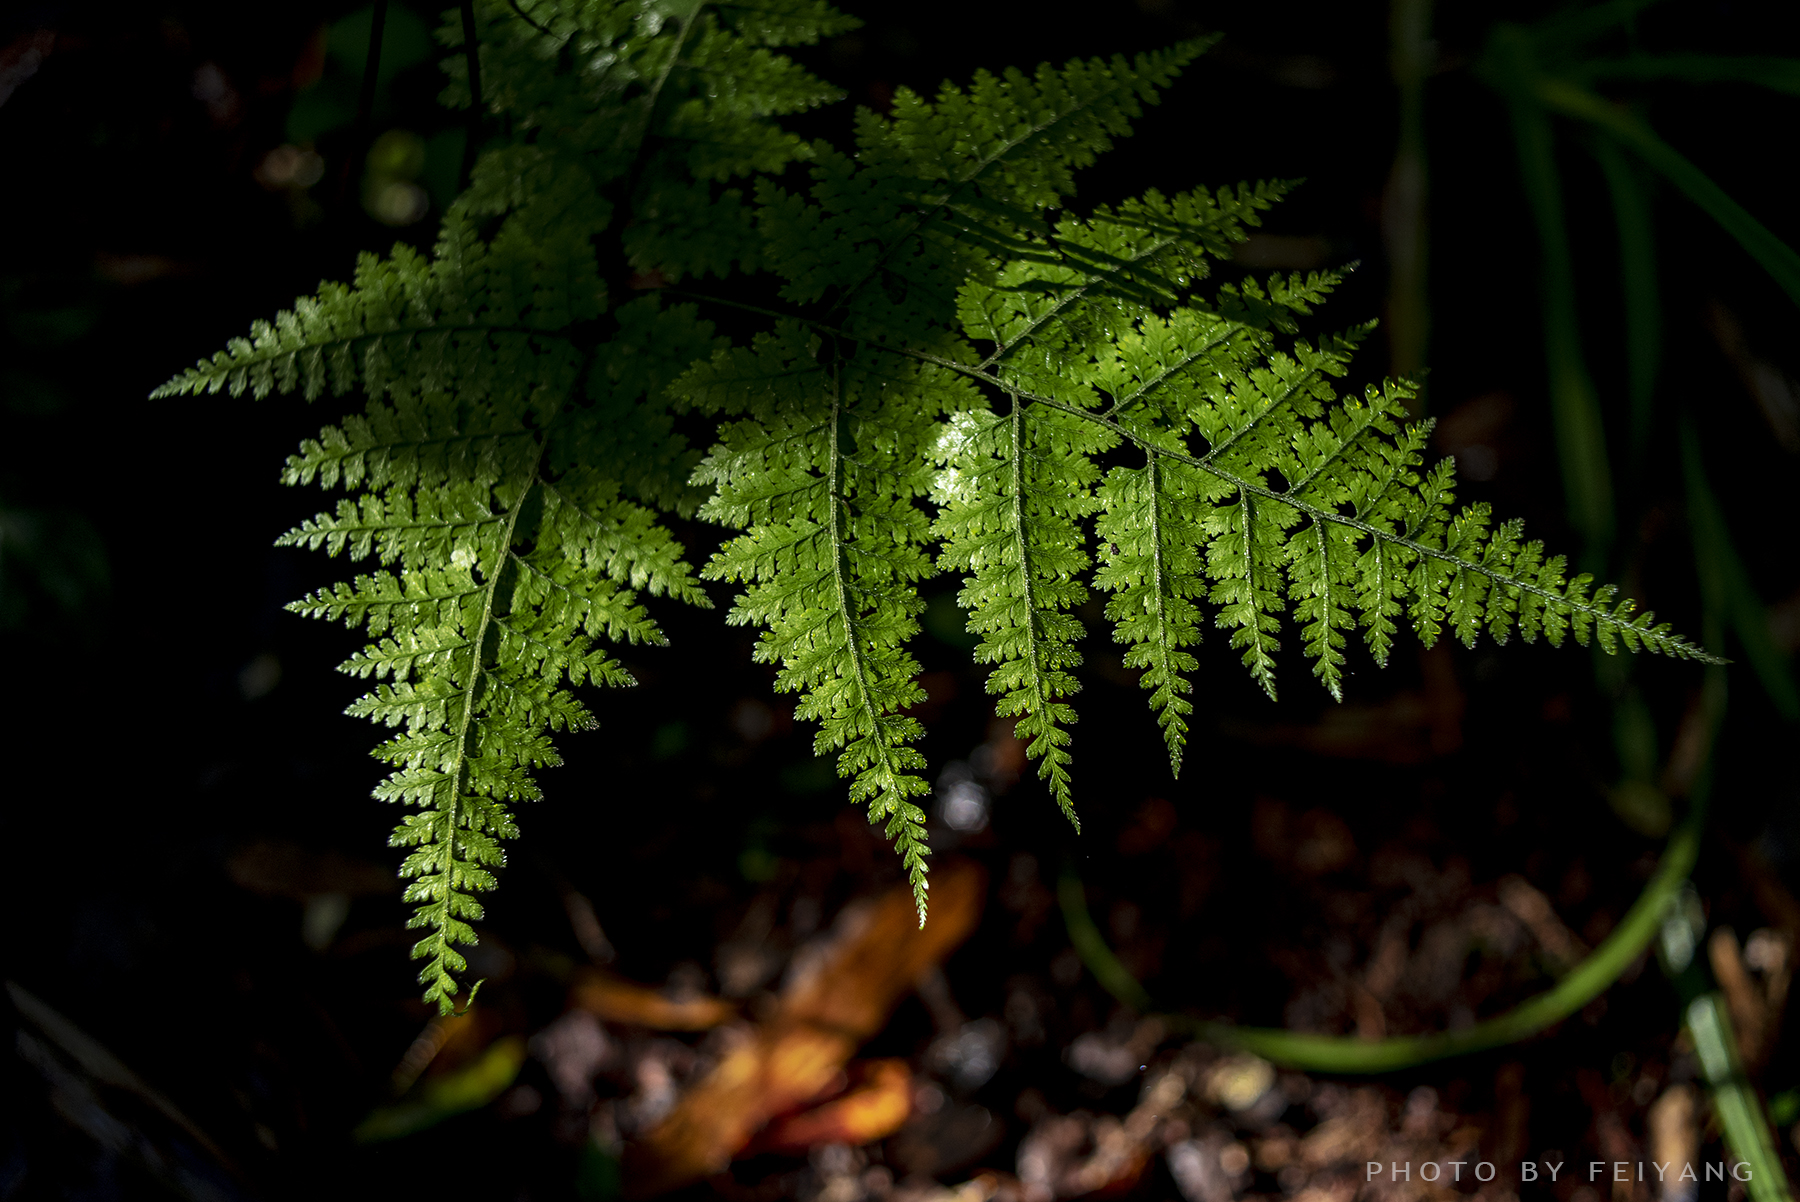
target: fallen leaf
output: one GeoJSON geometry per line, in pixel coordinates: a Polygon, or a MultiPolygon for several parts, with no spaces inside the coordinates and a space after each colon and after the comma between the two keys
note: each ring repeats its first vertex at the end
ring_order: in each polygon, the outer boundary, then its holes
{"type": "Polygon", "coordinates": [[[863,1062],[852,1066],[850,1090],[821,1105],[775,1120],[756,1137],[753,1146],[757,1151],[795,1153],[826,1144],[862,1145],[890,1136],[912,1115],[913,1079],[906,1060],[896,1058],[863,1062]]]}
{"type": "Polygon", "coordinates": [[[973,931],[985,896],[985,874],[976,863],[950,862],[934,871],[930,919],[921,929],[909,888],[903,886],[843,911],[828,939],[799,959],[771,1017],[683,1094],[672,1113],[625,1152],[625,1192],[632,1199],[653,1196],[724,1170],[770,1120],[797,1110],[842,1087],[842,1070],[859,1045],[880,1030],[894,1007],[926,970],[940,962],[973,931]]]}
{"type": "Polygon", "coordinates": [[[651,988],[599,970],[582,969],[571,984],[571,1005],[605,1020],[665,1031],[695,1031],[712,1029],[736,1017],[737,1009],[731,1002],[711,997],[673,999],[651,988]]]}

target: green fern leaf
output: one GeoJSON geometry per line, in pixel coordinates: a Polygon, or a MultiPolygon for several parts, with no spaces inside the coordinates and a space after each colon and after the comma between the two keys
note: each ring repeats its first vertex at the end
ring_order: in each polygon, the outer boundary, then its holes
{"type": "Polygon", "coordinates": [[[728,620],[766,626],[756,657],[783,665],[775,687],[803,694],[796,716],[820,722],[815,752],[837,752],[839,774],[852,779],[851,800],[867,804],[871,822],[883,822],[908,870],[923,921],[925,906],[925,815],[912,799],[929,791],[918,772],[926,763],[913,746],[923,730],[904,710],[923,700],[916,660],[903,650],[924,607],[915,584],[933,571],[922,545],[929,536],[927,519],[913,502],[929,480],[922,449],[932,439],[938,406],[928,402],[932,369],[877,362],[881,375],[868,372],[869,355],[851,360],[790,324],[746,351],[724,352],[686,377],[680,386],[693,403],[712,411],[745,415],[723,427],[723,439],[697,470],[695,480],[716,488],[702,515],[749,530],[723,547],[703,574],[748,585],[728,620]]]}
{"type": "MultiPolygon", "coordinates": [[[[642,595],[709,603],[652,506],[693,514],[702,497],[687,481],[698,460],[675,430],[669,385],[718,342],[694,309],[650,295],[618,303],[627,279],[610,278],[593,248],[623,202],[635,213],[627,257],[668,277],[756,262],[758,239],[730,177],[782,168],[809,148],[769,120],[836,95],[768,47],[848,27],[819,4],[776,3],[754,11],[726,5],[534,5],[548,25],[500,2],[476,5],[491,104],[514,120],[511,137],[485,149],[429,257],[401,245],[386,259],[360,258],[352,284],[327,286],[158,390],[158,397],[204,391],[367,395],[368,405],[302,445],[283,479],[348,491],[332,511],[306,521],[279,541],[387,565],[295,603],[296,612],[366,626],[372,642],[342,667],[375,685],[349,712],[402,730],[375,753],[395,769],[374,795],[409,808],[392,840],[402,848],[426,998],[449,1011],[482,908],[515,827],[514,806],[539,797],[534,773],[559,761],[548,734],[593,726],[574,689],[632,683],[604,646],[663,641],[642,595]]],[[[449,59],[450,102],[467,104],[460,54],[449,59]]],[[[894,770],[893,790],[908,789],[917,754],[894,770]]],[[[461,21],[452,19],[441,40],[460,47],[461,21]]]]}
{"type": "Polygon", "coordinates": [[[1143,669],[1142,686],[1151,691],[1150,704],[1164,733],[1174,775],[1179,776],[1192,704],[1186,699],[1198,661],[1185,649],[1200,642],[1202,613],[1198,603],[1208,592],[1200,549],[1206,538],[1206,521],[1213,508],[1205,495],[1204,478],[1187,465],[1151,454],[1142,469],[1113,468],[1097,494],[1104,509],[1097,525],[1103,563],[1095,578],[1096,586],[1111,593],[1105,614],[1115,625],[1116,639],[1129,645],[1124,666],[1143,669]]]}
{"type": "Polygon", "coordinates": [[[1008,413],[964,411],[946,426],[939,453],[944,465],[932,494],[942,509],[935,531],[944,542],[941,566],[970,573],[958,600],[969,613],[969,631],[981,637],[975,660],[996,665],[988,680],[988,691],[998,696],[997,714],[1019,718],[1015,728],[1064,813],[1079,828],[1072,801],[1068,726],[1076,716],[1066,700],[1080,689],[1072,670],[1082,663],[1075,644],[1083,632],[1080,621],[1067,612],[1087,599],[1088,591],[1076,578],[1090,562],[1078,523],[1096,508],[1091,489],[1100,474],[1090,458],[1113,440],[1050,409],[1030,411],[1016,399],[1008,413]]]}
{"type": "MultiPolygon", "coordinates": [[[[608,648],[663,641],[650,599],[708,600],[659,514],[705,517],[736,530],[700,573],[740,587],[727,621],[763,627],[756,648],[870,816],[896,844],[924,921],[928,850],[915,637],[924,578],[953,570],[998,714],[1010,718],[1060,808],[1075,822],[1072,739],[1083,627],[1073,611],[1098,587],[1178,773],[1192,716],[1196,647],[1207,624],[1227,632],[1253,680],[1273,696],[1281,640],[1290,627],[1320,682],[1339,697],[1355,630],[1381,664],[1406,620],[1421,640],[1540,637],[1703,659],[1694,647],[1477,506],[1456,508],[1450,463],[1424,464],[1428,425],[1408,421],[1403,383],[1341,397],[1336,385],[1368,327],[1310,342],[1299,328],[1339,282],[1331,273],[1208,281],[1288,186],[1278,183],[1143,197],[1081,216],[1068,210],[1076,173],[1108,148],[1203,47],[986,75],[928,98],[901,88],[888,115],[858,111],[853,153],[801,139],[777,121],[838,95],[777,51],[853,27],[817,0],[711,3],[700,0],[480,0],[473,8],[491,137],[428,256],[402,245],[250,331],[155,393],[363,395],[366,403],[300,446],[283,479],[345,494],[280,541],[376,564],[293,605],[297,612],[366,628],[369,643],[342,666],[370,686],[350,711],[397,730],[375,753],[392,770],[375,794],[406,809],[397,831],[428,999],[449,1010],[521,803],[538,799],[537,772],[560,761],[550,735],[593,726],[577,690],[631,682],[608,648]],[[769,271],[789,312],[705,297],[670,304],[664,286],[736,271],[769,271]],[[747,345],[730,345],[701,314],[712,303],[774,320],[747,345]],[[703,454],[682,435],[710,421],[703,454]]],[[[445,59],[451,106],[470,103],[461,52],[445,59]]],[[[453,14],[439,39],[460,52],[464,26],[453,14]]]]}

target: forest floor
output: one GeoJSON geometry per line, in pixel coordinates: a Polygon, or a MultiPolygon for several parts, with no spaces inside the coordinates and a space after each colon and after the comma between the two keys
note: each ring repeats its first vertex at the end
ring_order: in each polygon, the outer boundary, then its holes
{"type": "MultiPolygon", "coordinates": [[[[1063,829],[1006,723],[987,721],[971,672],[933,674],[935,741],[983,739],[939,769],[930,920],[923,929],[880,833],[836,799],[779,708],[749,695],[693,731],[654,721],[656,693],[678,682],[649,673],[647,705],[616,715],[648,778],[705,814],[722,790],[772,778],[802,820],[741,822],[709,857],[675,855],[693,815],[678,804],[647,807],[620,841],[632,849],[580,888],[555,867],[595,834],[573,826],[522,852],[470,968],[486,982],[465,1015],[438,1019],[408,997],[397,889],[380,863],[265,836],[226,846],[207,894],[247,929],[289,925],[298,938],[236,957],[230,976],[250,1013],[212,1033],[240,1104],[178,1121],[156,1089],[111,1078],[74,1035],[19,1009],[56,1111],[38,1137],[75,1158],[97,1130],[129,1131],[101,1161],[190,1197],[285,1196],[352,1181],[391,1193],[432,1164],[452,1166],[458,1196],[503,1198],[716,1197],[731,1202],[1037,1202],[1090,1197],[1169,1201],[1554,1198],[1563,1202],[1739,1197],[1671,986],[1647,953],[1607,993],[1545,1034],[1511,1047],[1372,1078],[1300,1073],[1190,1037],[1196,1017],[1366,1038],[1466,1027],[1546,988],[1608,934],[1652,872],[1660,841],[1630,833],[1564,761],[1580,743],[1556,678],[1437,650],[1375,703],[1319,709],[1316,721],[1281,726],[1216,713],[1196,732],[1201,756],[1243,765],[1243,776],[1150,792],[1122,768],[1094,800],[1082,835],[1063,829]],[[1069,932],[1083,910],[1147,996],[1130,1005],[1111,996],[1069,932]]],[[[1761,852],[1716,829],[1697,873],[1714,928],[1706,953],[1744,1031],[1745,1057],[1779,1110],[1793,1107],[1794,1042],[1780,1040],[1797,904],[1761,852]]],[[[1095,743],[1128,750],[1125,681],[1091,699],[1095,743]]],[[[214,1103],[191,1055],[158,1070],[214,1103]]]]}

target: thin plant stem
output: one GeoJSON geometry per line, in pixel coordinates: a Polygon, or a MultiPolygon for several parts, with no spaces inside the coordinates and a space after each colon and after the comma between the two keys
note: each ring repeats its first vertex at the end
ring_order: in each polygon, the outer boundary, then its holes
{"type": "Polygon", "coordinates": [[[367,155],[371,140],[370,133],[374,105],[379,83],[379,75],[388,0],[376,0],[372,8],[369,41],[359,93],[358,104],[350,142],[336,176],[337,197],[340,202],[348,198],[350,182],[357,160],[367,155]]]}
{"type": "Polygon", "coordinates": [[[1661,303],[1650,198],[1636,167],[1625,158],[1615,139],[1602,134],[1592,146],[1607,182],[1619,235],[1621,281],[1626,321],[1627,376],[1631,409],[1627,474],[1634,489],[1641,489],[1654,425],[1655,386],[1660,364],[1661,334],[1661,303]]]}
{"type": "Polygon", "coordinates": [[[1541,251],[1540,286],[1546,364],[1552,414],[1570,522],[1583,540],[1583,569],[1601,575],[1610,557],[1615,523],[1612,483],[1602,414],[1581,350],[1574,271],[1552,128],[1541,96],[1533,89],[1539,75],[1534,48],[1525,30],[1505,25],[1493,34],[1488,62],[1508,101],[1523,183],[1539,237],[1541,251]]]}
{"type": "Polygon", "coordinates": [[[479,139],[482,121],[482,97],[480,73],[479,46],[473,0],[461,0],[460,7],[465,56],[470,94],[470,108],[467,123],[467,132],[460,172],[461,179],[465,188],[471,177],[479,147],[479,139]]]}
{"type": "Polygon", "coordinates": [[[1086,906],[1084,885],[1072,869],[1064,872],[1058,884],[1058,898],[1070,939],[1083,963],[1107,992],[1123,1003],[1141,1012],[1151,1009],[1151,1001],[1144,988],[1116,957],[1093,921],[1086,906]]]}
{"type": "MultiPolygon", "coordinates": [[[[1248,1051],[1279,1065],[1312,1071],[1352,1074],[1384,1073],[1519,1042],[1577,1012],[1606,990],[1655,940],[1668,908],[1691,872],[1697,857],[1707,807],[1697,800],[1669,841],[1647,887],[1608,938],[1553,988],[1503,1013],[1461,1031],[1392,1037],[1373,1041],[1191,1019],[1183,1016],[1163,1015],[1166,1024],[1199,1038],[1248,1051]]],[[[1100,984],[1121,1001],[1143,1010],[1149,1000],[1142,987],[1119,963],[1088,916],[1079,881],[1066,875],[1058,891],[1074,948],[1100,984]]]]}
{"type": "Polygon", "coordinates": [[[1738,1055],[1736,1041],[1722,996],[1714,990],[1693,999],[1685,1008],[1685,1020],[1711,1093],[1713,1108],[1729,1151],[1750,1168],[1746,1189],[1753,1202],[1792,1202],[1793,1196],[1755,1088],[1748,1081],[1738,1055]]]}
{"type": "Polygon", "coordinates": [[[378,83],[387,8],[387,0],[376,0],[372,8],[369,44],[359,96],[356,124],[358,144],[366,139],[372,116],[378,83]]]}
{"type": "Polygon", "coordinates": [[[1800,691],[1789,666],[1770,633],[1768,613],[1735,546],[1721,506],[1706,473],[1696,426],[1690,417],[1683,416],[1680,433],[1683,471],[1690,529],[1703,585],[1724,623],[1728,623],[1746,659],[1779,714],[1789,722],[1800,722],[1800,691]]]}
{"type": "MultiPolygon", "coordinates": [[[[1425,85],[1430,72],[1432,0],[1391,0],[1389,19],[1391,71],[1399,94],[1400,117],[1396,152],[1383,197],[1382,222],[1390,269],[1387,309],[1391,373],[1400,379],[1421,380],[1425,365],[1429,326],[1428,279],[1428,183],[1424,113],[1425,85]]],[[[1409,406],[1415,415],[1425,412],[1426,400],[1423,383],[1409,406]]]]}

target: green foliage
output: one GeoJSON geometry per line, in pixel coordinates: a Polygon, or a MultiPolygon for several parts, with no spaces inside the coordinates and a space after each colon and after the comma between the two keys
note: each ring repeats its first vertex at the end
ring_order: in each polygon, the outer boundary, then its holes
{"type": "MultiPolygon", "coordinates": [[[[1629,477],[1640,486],[1652,473],[1647,461],[1658,418],[1657,386],[1662,340],[1655,224],[1647,175],[1658,177],[1714,221],[1793,299],[1800,303],[1800,255],[1662,137],[1642,116],[1638,99],[1598,95],[1591,85],[1738,83],[1793,94],[1800,90],[1800,60],[1768,57],[1641,53],[1633,22],[1647,0],[1619,0],[1561,11],[1530,26],[1498,24],[1476,66],[1505,97],[1513,117],[1523,180],[1542,248],[1541,287],[1550,393],[1572,522],[1587,544],[1584,560],[1597,565],[1609,557],[1615,524],[1604,416],[1588,373],[1577,323],[1576,278],[1564,213],[1563,185],[1556,161],[1552,114],[1578,124],[1607,181],[1619,237],[1630,402],[1629,477]],[[1630,44],[1630,54],[1608,53],[1607,42],[1630,44]]],[[[1765,607],[1738,557],[1689,428],[1683,433],[1681,462],[1700,577],[1720,582],[1706,608],[1726,610],[1735,639],[1777,709],[1789,722],[1800,718],[1800,695],[1790,666],[1769,640],[1765,607]]],[[[1629,689],[1621,691],[1621,704],[1640,711],[1633,724],[1649,722],[1629,689]]]]}
{"type": "MultiPolygon", "coordinates": [[[[488,142],[430,257],[398,247],[159,390],[366,394],[368,406],[302,446],[285,478],[349,494],[283,541],[376,561],[379,568],[296,603],[297,611],[366,626],[372,642],[343,668],[378,683],[351,710],[401,730],[376,752],[395,769],[375,795],[408,807],[393,842],[404,848],[428,998],[448,1008],[519,801],[536,799],[535,770],[558,762],[548,732],[590,727],[579,686],[631,683],[607,647],[661,641],[645,595],[708,603],[659,513],[697,514],[738,530],[700,574],[742,586],[727,621],[764,627],[758,646],[858,801],[897,844],[924,918],[927,849],[917,663],[905,648],[919,628],[921,579],[953,571],[988,686],[1070,819],[1080,606],[1097,586],[1179,769],[1202,630],[1224,628],[1254,679],[1272,694],[1284,614],[1334,697],[1354,630],[1382,663],[1404,618],[1423,640],[1545,635],[1694,657],[1695,649],[1477,507],[1454,509],[1450,465],[1424,465],[1425,426],[1405,424],[1406,385],[1335,392],[1362,332],[1308,342],[1299,324],[1337,283],[1331,274],[1208,282],[1211,269],[1286,190],[1279,183],[1145,197],[1079,217],[1068,209],[1076,169],[1090,165],[1203,47],[977,78],[929,99],[901,90],[889,115],[858,112],[853,153],[797,139],[773,121],[836,96],[775,50],[850,27],[817,4],[479,3],[483,92],[510,132],[488,142]],[[676,304],[664,284],[752,272],[779,310],[690,294],[676,304]],[[720,339],[701,311],[761,313],[768,327],[743,345],[720,339]],[[711,450],[690,451],[676,422],[716,422],[711,450]]],[[[449,104],[467,104],[460,53],[446,60],[449,104]]]]}

